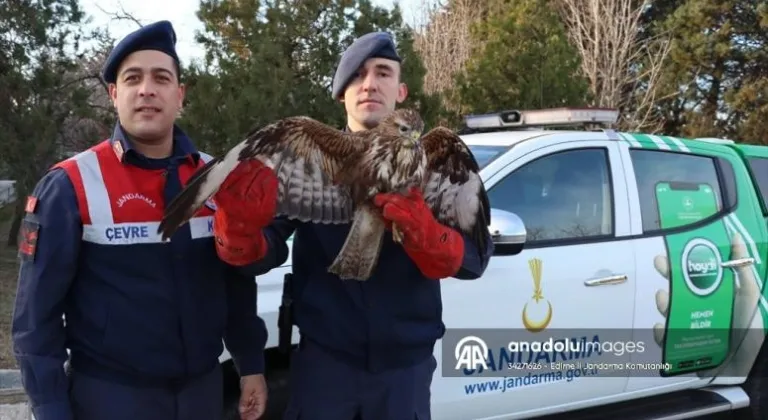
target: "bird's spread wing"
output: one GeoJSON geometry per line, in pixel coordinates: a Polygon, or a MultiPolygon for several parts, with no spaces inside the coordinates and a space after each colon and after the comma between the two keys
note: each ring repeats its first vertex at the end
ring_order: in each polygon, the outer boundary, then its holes
{"type": "Polygon", "coordinates": [[[353,161],[366,148],[366,143],[352,133],[346,133],[307,117],[289,117],[249,133],[245,140],[235,146],[222,157],[214,159],[198,170],[182,191],[167,207],[159,231],[165,239],[192,217],[205,201],[215,194],[227,177],[241,162],[258,159],[274,170],[278,178],[277,216],[286,216],[293,219],[323,223],[348,223],[353,216],[353,203],[347,186],[339,183],[341,174],[347,170],[346,164],[353,161]]]}
{"type": "Polygon", "coordinates": [[[447,128],[437,127],[424,135],[420,140],[427,157],[427,181],[424,190],[425,201],[432,210],[437,220],[470,236],[480,249],[484,248],[490,234],[488,227],[491,221],[489,200],[483,183],[479,175],[479,166],[472,153],[465,143],[455,134],[447,128]]]}

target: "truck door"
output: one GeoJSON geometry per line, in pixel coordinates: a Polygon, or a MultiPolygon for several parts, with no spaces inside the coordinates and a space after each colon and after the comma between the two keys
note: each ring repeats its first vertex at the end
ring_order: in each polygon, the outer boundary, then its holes
{"type": "Polygon", "coordinates": [[[442,342],[442,375],[436,375],[432,387],[434,416],[450,418],[478,418],[510,414],[533,415],[537,410],[622,393],[627,381],[626,375],[585,366],[589,363],[629,361],[631,350],[620,346],[630,340],[635,289],[634,255],[629,232],[629,223],[625,182],[617,143],[592,132],[575,135],[555,134],[550,141],[540,141],[529,150],[523,144],[512,149],[515,156],[510,164],[487,181],[491,207],[515,213],[523,219],[528,233],[525,249],[515,256],[493,256],[483,277],[476,281],[443,280],[444,321],[448,330],[442,342]],[[457,328],[484,339],[491,355],[487,370],[465,370],[462,375],[455,374],[454,348],[457,328]],[[545,344],[550,338],[575,343],[578,347],[509,349],[509,341],[545,344]]]}
{"type": "Polygon", "coordinates": [[[624,136],[631,141],[622,145],[625,161],[635,178],[629,183],[633,233],[638,235],[635,244],[638,279],[634,327],[636,340],[649,343],[647,352],[632,355],[632,361],[647,364],[650,368],[631,377],[628,384],[627,392],[651,388],[689,386],[691,381],[708,382],[729,361],[733,349],[743,337],[757,308],[757,299],[751,302],[735,299],[736,284],[757,280],[754,256],[759,258],[752,233],[745,226],[754,224],[755,203],[745,194],[737,195],[737,169],[744,170],[727,148],[676,141],[655,136],[624,136]]]}

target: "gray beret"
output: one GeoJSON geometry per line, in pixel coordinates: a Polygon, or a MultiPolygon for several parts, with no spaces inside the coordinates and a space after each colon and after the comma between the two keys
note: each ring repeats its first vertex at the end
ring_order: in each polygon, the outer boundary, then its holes
{"type": "Polygon", "coordinates": [[[106,83],[115,83],[118,69],[125,58],[134,52],[141,50],[157,50],[165,53],[172,57],[178,65],[179,59],[175,49],[176,39],[176,34],[170,21],[159,21],[143,27],[129,34],[122,40],[118,44],[111,52],[103,66],[102,73],[102,77],[106,83]]]}
{"type": "Polygon", "coordinates": [[[332,89],[332,97],[335,99],[341,95],[346,88],[350,80],[366,60],[376,57],[390,59],[400,62],[402,61],[397,52],[392,36],[386,32],[371,32],[360,37],[352,43],[342,55],[333,78],[332,89]]]}

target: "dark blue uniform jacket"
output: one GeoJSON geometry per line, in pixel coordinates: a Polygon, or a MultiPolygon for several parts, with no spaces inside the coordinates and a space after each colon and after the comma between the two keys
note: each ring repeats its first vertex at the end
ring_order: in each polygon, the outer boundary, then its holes
{"type": "MultiPolygon", "coordinates": [[[[424,276],[399,244],[394,242],[391,234],[385,235],[379,260],[371,278],[363,282],[354,280],[344,281],[327,271],[343,245],[352,224],[328,225],[304,223],[279,217],[264,230],[270,250],[262,263],[249,267],[254,275],[259,275],[274,267],[276,261],[286,261],[288,252],[286,240],[294,233],[292,253],[292,319],[299,329],[303,340],[310,340],[323,346],[342,361],[371,372],[412,366],[427,359],[433,353],[435,342],[443,336],[445,328],[442,318],[442,302],[440,282],[424,276]]],[[[478,249],[470,238],[464,234],[465,252],[462,265],[455,278],[466,280],[478,279],[484,272],[494,249],[490,237],[484,249],[478,249]]]]}
{"type": "MultiPolygon", "coordinates": [[[[323,346],[344,361],[360,368],[373,372],[414,365],[427,359],[433,352],[436,341],[443,336],[445,329],[442,317],[441,281],[425,278],[400,245],[394,242],[391,235],[385,235],[380,259],[372,277],[366,281],[343,281],[326,271],[341,249],[351,225],[327,225],[303,223],[278,217],[265,231],[271,254],[265,261],[284,260],[287,253],[286,240],[295,232],[292,253],[293,286],[291,293],[293,300],[293,318],[304,340],[309,339],[323,346]]],[[[478,249],[466,235],[463,265],[455,278],[468,280],[481,277],[493,252],[493,243],[489,240],[484,249],[478,249]]]]}
{"type": "MultiPolygon", "coordinates": [[[[70,418],[67,393],[68,382],[63,369],[67,347],[70,351],[73,370],[136,386],[177,386],[214,368],[223,349],[223,340],[242,374],[262,373],[266,330],[262,320],[257,317],[255,279],[218,260],[212,237],[191,240],[190,223],[181,228],[169,243],[146,243],[117,246],[82,240],[84,228],[73,183],[61,168],[47,173],[35,188],[36,206],[24,219],[24,231],[27,236],[39,225],[34,256],[23,256],[12,329],[15,353],[21,368],[23,383],[30,397],[38,420],[70,418]],[[62,321],[62,313],[66,318],[66,328],[62,321]]],[[[198,164],[199,155],[182,132],[176,129],[174,157],[151,161],[132,150],[118,126],[110,143],[122,158],[116,165],[130,165],[133,174],[142,173],[141,180],[127,184],[150,201],[156,194],[158,213],[181,188],[179,173],[190,174],[198,164]]],[[[110,227],[103,225],[90,226],[103,234],[102,241],[114,241],[131,237],[149,237],[157,231],[143,227],[110,227]]],[[[129,200],[140,196],[134,193],[113,204],[113,209],[134,204],[129,200]]],[[[109,166],[101,165],[105,183],[112,182],[109,166]]]]}

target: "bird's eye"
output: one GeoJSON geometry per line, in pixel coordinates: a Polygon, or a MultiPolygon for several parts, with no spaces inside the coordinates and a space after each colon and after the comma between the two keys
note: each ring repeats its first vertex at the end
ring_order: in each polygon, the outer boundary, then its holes
{"type": "Polygon", "coordinates": [[[404,126],[400,126],[399,129],[400,127],[400,132],[403,133],[407,132],[408,130],[408,128],[404,126]]]}

